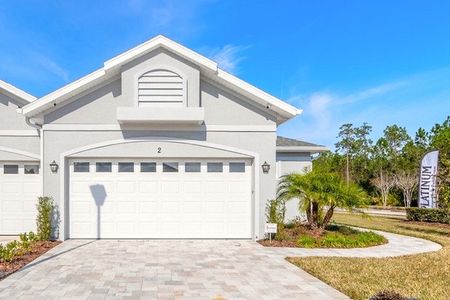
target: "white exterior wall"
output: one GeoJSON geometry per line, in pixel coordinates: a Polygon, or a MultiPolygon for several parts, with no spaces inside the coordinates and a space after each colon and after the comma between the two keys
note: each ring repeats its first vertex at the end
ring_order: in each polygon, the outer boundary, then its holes
{"type": "MultiPolygon", "coordinates": [[[[312,168],[312,159],[310,153],[295,153],[289,152],[287,153],[277,153],[277,180],[282,176],[287,174],[294,173],[300,173],[302,174],[311,170],[312,168]]],[[[292,199],[286,203],[286,208],[285,221],[288,222],[298,217],[302,218],[305,217],[301,215],[298,210],[299,200],[297,199],[292,199]]]]}
{"type": "MultiPolygon", "coordinates": [[[[222,155],[232,157],[237,152],[253,159],[253,232],[252,236],[256,239],[263,238],[263,231],[265,220],[265,204],[267,200],[275,198],[276,186],[275,158],[276,154],[276,117],[263,107],[257,107],[244,98],[201,78],[199,70],[191,64],[166,51],[157,50],[125,66],[120,76],[112,78],[107,82],[71,99],[67,105],[51,108],[42,116],[45,121],[43,128],[43,166],[44,194],[53,197],[61,208],[60,238],[67,239],[68,213],[67,209],[69,198],[66,187],[68,186],[67,153],[71,153],[76,149],[102,143],[110,143],[115,141],[144,140],[146,152],[140,154],[149,157],[155,157],[154,144],[163,145],[165,150],[161,157],[186,157],[198,148],[197,156],[210,157],[218,156],[207,148],[215,144],[225,149],[222,155]],[[200,125],[142,124],[119,124],[117,120],[117,107],[136,107],[137,78],[143,73],[155,68],[164,68],[176,70],[186,78],[188,89],[186,106],[205,108],[205,123],[200,125]],[[172,138],[191,142],[194,150],[187,151],[185,147],[172,143],[172,138]],[[54,159],[61,167],[57,174],[51,173],[49,165],[54,159]],[[262,173],[261,165],[265,160],[273,167],[268,175],[262,173]]],[[[130,147],[105,147],[93,150],[98,156],[117,157],[129,156],[130,147]]]]}

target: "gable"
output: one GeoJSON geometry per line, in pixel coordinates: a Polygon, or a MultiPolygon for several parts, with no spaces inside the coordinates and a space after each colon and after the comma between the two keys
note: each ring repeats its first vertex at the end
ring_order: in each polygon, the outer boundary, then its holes
{"type": "MultiPolygon", "coordinates": [[[[47,95],[23,108],[20,112],[32,118],[49,110],[54,106],[62,106],[69,102],[73,101],[73,97],[81,94],[119,74],[122,78],[122,86],[129,86],[125,84],[126,78],[126,69],[130,66],[144,65],[150,58],[141,59],[158,52],[165,53],[165,57],[178,56],[174,61],[183,61],[182,66],[190,66],[204,77],[207,77],[241,96],[258,108],[267,108],[276,119],[276,123],[279,124],[301,113],[302,111],[272,96],[253,86],[218,68],[216,63],[173,41],[162,36],[158,36],[104,63],[102,68],[58,90],[47,95]]],[[[198,87],[200,79],[196,85],[195,79],[187,79],[186,88],[182,90],[181,98],[187,98],[186,103],[187,107],[198,107],[200,97],[191,96],[191,93],[199,93],[199,88],[191,89],[191,82],[198,87]]],[[[132,89],[133,93],[131,98],[137,103],[139,89],[132,89]]],[[[178,72],[166,70],[177,74],[181,78],[185,78],[178,72]]],[[[156,99],[158,95],[152,94],[144,96],[151,96],[156,99]]],[[[128,90],[124,89],[121,94],[126,95],[128,90]]],[[[133,79],[137,87],[140,82],[133,79]]],[[[164,92],[163,96],[174,96],[164,92]]],[[[149,102],[162,102],[158,100],[149,102]]]]}
{"type": "Polygon", "coordinates": [[[23,104],[16,100],[0,92],[0,130],[24,130],[32,128],[32,127],[26,124],[25,117],[17,112],[17,109],[23,106],[23,104]]]}
{"type": "MultiPolygon", "coordinates": [[[[66,124],[118,124],[118,111],[125,108],[138,110],[149,109],[154,112],[159,111],[162,107],[169,116],[178,114],[179,110],[171,112],[173,108],[202,109],[204,114],[201,124],[212,125],[272,125],[276,122],[276,118],[271,111],[265,108],[255,106],[253,102],[233,92],[216,82],[212,82],[201,76],[200,69],[188,61],[163,49],[157,49],[122,67],[120,74],[101,84],[95,86],[77,96],[71,97],[64,106],[58,104],[47,111],[45,115],[45,124],[55,123],[66,124]]],[[[169,119],[167,123],[172,123],[169,119]]]]}

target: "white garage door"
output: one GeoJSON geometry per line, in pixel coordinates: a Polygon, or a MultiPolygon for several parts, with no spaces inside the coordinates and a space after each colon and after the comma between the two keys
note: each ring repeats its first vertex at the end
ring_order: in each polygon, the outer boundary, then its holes
{"type": "Polygon", "coordinates": [[[100,160],[88,159],[70,160],[70,238],[251,238],[251,177],[251,162],[247,160],[195,160],[167,159],[163,160],[141,159],[100,160]]]}
{"type": "Polygon", "coordinates": [[[20,233],[31,231],[35,231],[36,225],[36,207],[37,199],[40,194],[40,186],[39,163],[7,162],[0,162],[0,234],[10,235],[11,234],[16,235],[20,233]]]}

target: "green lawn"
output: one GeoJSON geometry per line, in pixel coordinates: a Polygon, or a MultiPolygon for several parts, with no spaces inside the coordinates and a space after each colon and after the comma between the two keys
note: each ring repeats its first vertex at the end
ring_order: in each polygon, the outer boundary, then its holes
{"type": "Polygon", "coordinates": [[[450,225],[423,223],[415,223],[392,218],[378,217],[363,218],[359,215],[343,214],[336,214],[333,220],[338,223],[386,231],[428,239],[440,243],[444,248],[438,252],[416,255],[391,258],[349,258],[327,257],[288,258],[288,260],[298,266],[354,299],[366,299],[381,290],[393,290],[403,295],[423,299],[450,299],[450,225]]]}

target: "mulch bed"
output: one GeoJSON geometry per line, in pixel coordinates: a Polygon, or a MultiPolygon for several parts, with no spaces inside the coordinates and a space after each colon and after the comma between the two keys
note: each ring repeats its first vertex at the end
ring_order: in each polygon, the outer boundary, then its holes
{"type": "Polygon", "coordinates": [[[316,237],[316,238],[320,236],[323,231],[313,231],[308,229],[304,226],[297,226],[299,227],[291,228],[285,228],[286,239],[279,241],[272,239],[271,243],[269,239],[265,240],[260,240],[257,242],[266,247],[298,247],[297,243],[296,242],[298,236],[302,234],[305,235],[316,237]]]}
{"type": "Polygon", "coordinates": [[[274,240],[272,239],[271,243],[269,240],[259,240],[258,243],[266,247],[298,247],[295,241],[290,241],[284,240],[280,241],[274,240]]]}
{"type": "Polygon", "coordinates": [[[62,242],[58,241],[39,241],[34,244],[33,249],[29,252],[22,256],[17,257],[10,262],[0,262],[0,281],[23,267],[45,253],[62,242]]]}

